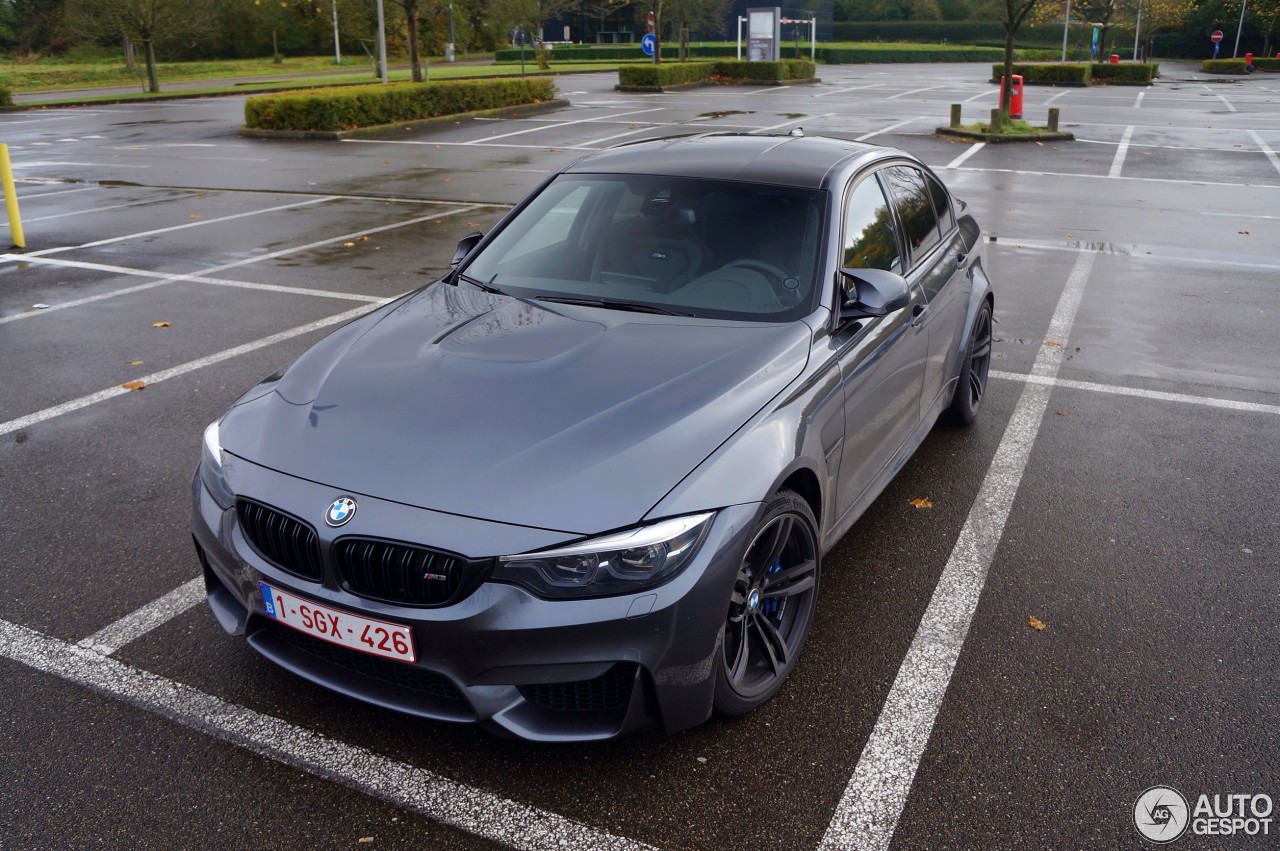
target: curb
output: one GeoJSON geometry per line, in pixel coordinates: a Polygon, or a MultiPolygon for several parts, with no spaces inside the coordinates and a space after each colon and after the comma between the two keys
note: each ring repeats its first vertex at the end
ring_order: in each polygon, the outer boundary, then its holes
{"type": "Polygon", "coordinates": [[[1074,141],[1074,134],[1067,132],[1047,132],[1035,134],[995,134],[949,127],[937,127],[934,135],[950,136],[987,142],[996,144],[1003,143],[1047,141],[1074,141]]]}
{"type": "Polygon", "coordinates": [[[658,93],[675,92],[712,86],[746,86],[750,85],[773,86],[785,86],[818,84],[822,82],[820,78],[814,78],[783,80],[759,80],[723,81],[699,80],[662,86],[625,86],[619,83],[613,87],[615,91],[627,93],[658,93]]]}

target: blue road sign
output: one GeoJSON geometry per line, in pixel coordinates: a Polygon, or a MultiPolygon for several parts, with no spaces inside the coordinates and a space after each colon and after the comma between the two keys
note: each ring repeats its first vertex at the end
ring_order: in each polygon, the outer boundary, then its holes
{"type": "Polygon", "coordinates": [[[654,54],[656,43],[655,35],[651,33],[645,33],[642,38],[640,44],[643,51],[647,56],[651,56],[654,54]]]}

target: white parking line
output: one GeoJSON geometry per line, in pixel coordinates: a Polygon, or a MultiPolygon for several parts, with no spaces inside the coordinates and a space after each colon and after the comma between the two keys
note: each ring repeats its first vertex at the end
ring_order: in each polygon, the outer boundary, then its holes
{"type": "Polygon", "coordinates": [[[0,619],[0,656],[118,699],[277,762],[350,787],[468,833],[518,849],[530,851],[563,851],[567,848],[606,851],[652,851],[651,847],[568,818],[456,782],[430,771],[407,764],[229,702],[179,682],[122,663],[110,657],[0,619]]]}
{"type": "Polygon", "coordinates": [[[335,200],[337,196],[322,196],[320,197],[264,209],[255,210],[207,219],[202,219],[162,228],[105,239],[73,246],[64,246],[24,253],[25,257],[39,256],[86,248],[91,248],[196,227],[200,227],[248,217],[266,214],[335,200]]]}
{"type": "MultiPolygon", "coordinates": [[[[1027,382],[1024,387],[988,471],[868,741],[821,842],[823,851],[888,849],[955,668],[1050,397],[1051,386],[1027,382]]],[[[1075,263],[1049,325],[1045,341],[1066,342],[1097,254],[1082,254],[1075,263]]],[[[1032,375],[1056,378],[1065,346],[1042,345],[1032,368],[1032,375]]]]}
{"type": "Polygon", "coordinates": [[[123,647],[205,600],[205,590],[203,577],[197,577],[107,626],[93,635],[81,640],[78,645],[104,655],[111,655],[123,647]]]}
{"type": "Polygon", "coordinates": [[[1280,161],[1275,153],[1255,130],[1250,129],[1248,132],[1260,149],[1266,156],[1276,170],[1280,173],[1280,161]]]}
{"type": "Polygon", "coordinates": [[[1208,397],[1159,391],[1029,374],[992,371],[989,376],[1002,380],[1019,381],[1054,387],[1062,387],[1114,395],[1128,396],[1152,400],[1210,407],[1236,411],[1280,415],[1280,406],[1213,397],[1208,397]]]}
{"type": "Polygon", "coordinates": [[[1134,103],[1132,108],[1136,110],[1141,108],[1142,103],[1146,93],[1145,91],[1138,92],[1134,103]]]}
{"type": "Polygon", "coordinates": [[[914,94],[940,89],[951,88],[951,86],[945,85],[933,85],[902,92],[885,98],[885,100],[892,100],[905,97],[914,94]]]}
{"type": "MultiPolygon", "coordinates": [[[[148,387],[161,382],[302,335],[356,319],[369,311],[373,307],[366,305],[333,316],[277,333],[261,339],[232,348],[136,379],[148,387]]],[[[8,434],[119,396],[134,392],[119,385],[115,385],[94,393],[50,407],[22,417],[0,423],[0,436],[8,434]]],[[[386,304],[394,299],[382,299],[378,304],[386,304]]]]}
{"type": "Polygon", "coordinates": [[[823,92],[813,95],[814,98],[820,98],[843,93],[882,87],[885,84],[879,83],[864,85],[840,88],[831,91],[823,92]]]}
{"type": "Polygon", "coordinates": [[[1124,161],[1126,157],[1131,137],[1135,128],[1133,125],[1127,126],[1121,139],[1108,174],[1108,178],[1115,178],[1120,176],[1124,161]]]}
{"type": "Polygon", "coordinates": [[[917,116],[917,117],[904,120],[888,126],[879,130],[871,132],[855,138],[855,141],[861,142],[882,134],[887,133],[905,126],[919,120],[923,120],[927,116],[917,116]]]}
{"type": "MultiPolygon", "coordinates": [[[[460,214],[476,209],[482,205],[468,205],[463,207],[341,235],[306,244],[283,249],[208,268],[199,273],[172,274],[154,282],[143,284],[53,305],[38,311],[18,313],[0,317],[0,324],[35,316],[42,316],[65,309],[182,281],[193,281],[202,278],[211,283],[218,279],[206,278],[207,273],[214,273],[258,263],[339,242],[345,242],[384,231],[460,214]]],[[[29,255],[21,254],[0,254],[0,262],[38,262],[29,255]]],[[[273,285],[245,284],[246,288],[274,289],[273,285]]],[[[371,297],[371,303],[384,303],[385,300],[371,297]]],[[[232,285],[236,282],[226,281],[223,285],[232,285]]],[[[317,290],[310,294],[326,292],[317,290]]]]}
{"type": "Polygon", "coordinates": [[[1226,106],[1229,112],[1236,113],[1237,109],[1226,97],[1219,93],[1215,93],[1217,98],[1226,106]]]}
{"type": "Polygon", "coordinates": [[[999,95],[999,88],[993,88],[973,96],[962,101],[964,103],[970,103],[979,100],[989,98],[993,100],[999,95]]]}
{"type": "Polygon", "coordinates": [[[969,149],[959,155],[949,163],[942,168],[946,169],[953,169],[957,168],[987,145],[984,141],[972,144],[969,149]]]}
{"type": "Polygon", "coordinates": [[[663,110],[664,106],[640,110],[631,110],[625,112],[544,125],[492,136],[461,144],[487,144],[493,141],[523,134],[585,123],[594,123],[611,121],[629,115],[644,114],[663,110]]]}
{"type": "Polygon", "coordinates": [[[964,167],[958,170],[975,173],[999,173],[1038,177],[1060,177],[1072,180],[1087,179],[1108,179],[1146,183],[1156,183],[1227,188],[1262,189],[1280,189],[1280,184],[1254,183],[1236,183],[1205,180],[1125,176],[1111,177],[1110,175],[1083,173],[1040,171],[1017,169],[973,167],[964,167]]]}
{"type": "Polygon", "coordinates": [[[1065,90],[1047,99],[1045,102],[1046,105],[1053,103],[1059,99],[1071,94],[1071,90],[1065,90]]]}
{"type": "MultiPolygon", "coordinates": [[[[88,191],[94,191],[100,188],[96,186],[88,186],[86,187],[62,189],[49,192],[42,192],[30,194],[19,194],[19,200],[24,203],[39,198],[55,197],[70,194],[88,191]]],[[[46,186],[50,184],[40,182],[36,185],[46,186]]]]}
{"type": "MultiPolygon", "coordinates": [[[[143,199],[135,201],[106,206],[90,208],[80,208],[66,212],[35,217],[26,217],[22,219],[24,225],[39,222],[69,217],[134,207],[151,205],[163,202],[156,199],[143,199]]],[[[193,197],[189,194],[164,198],[163,201],[180,200],[193,197]]],[[[8,226],[6,222],[1,224],[8,226]]]]}

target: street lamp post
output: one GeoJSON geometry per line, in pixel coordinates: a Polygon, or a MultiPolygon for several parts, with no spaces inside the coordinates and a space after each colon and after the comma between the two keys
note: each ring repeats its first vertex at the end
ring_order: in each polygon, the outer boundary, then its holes
{"type": "Polygon", "coordinates": [[[335,57],[335,64],[341,64],[341,57],[339,39],[338,17],[337,6],[337,0],[333,0],[332,5],[333,26],[335,57]]]}
{"type": "Polygon", "coordinates": [[[388,74],[386,52],[385,23],[384,14],[383,0],[377,0],[376,6],[377,10],[377,20],[378,28],[377,39],[381,82],[385,85],[388,81],[388,74]]]}
{"type": "Polygon", "coordinates": [[[1232,57],[1233,59],[1237,57],[1245,12],[1247,5],[1247,0],[1243,1],[1242,5],[1235,44],[1232,57]]]}
{"type": "Polygon", "coordinates": [[[1064,27],[1062,49],[1062,61],[1064,64],[1067,60],[1067,49],[1070,14],[1070,0],[1067,0],[1064,21],[1064,27]]]}

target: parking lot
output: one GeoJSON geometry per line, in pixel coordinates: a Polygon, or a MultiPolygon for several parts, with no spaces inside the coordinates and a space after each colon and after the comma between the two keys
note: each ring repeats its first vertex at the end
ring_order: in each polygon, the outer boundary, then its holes
{"type": "MultiPolygon", "coordinates": [[[[513,121],[463,120],[453,126],[336,143],[241,139],[242,97],[13,113],[0,126],[15,166],[27,248],[0,256],[0,674],[0,763],[8,778],[0,848],[92,847],[666,849],[1142,848],[1133,806],[1145,789],[1168,785],[1185,795],[1280,795],[1280,527],[1274,499],[1280,474],[1280,202],[1280,79],[1262,74],[1230,83],[1172,63],[1155,87],[1027,88],[1027,119],[1039,124],[1054,105],[1075,142],[988,146],[934,136],[955,102],[975,121],[997,98],[983,65],[819,66],[820,85],[619,95],[608,73],[559,78],[569,108],[513,121]],[[996,298],[996,349],[988,405],[972,430],[940,427],[826,561],[816,621],[799,666],[776,697],[755,714],[668,737],[656,731],[597,745],[534,745],[376,710],[290,676],[220,629],[207,609],[189,530],[190,488],[203,428],[241,394],[342,323],[441,274],[459,236],[488,227],[540,180],[588,150],[651,136],[712,130],[787,132],[794,128],[904,148],[928,162],[985,227],[996,298]]],[[[1183,835],[1175,848],[1275,848],[1279,822],[1265,835],[1183,835]]]]}

